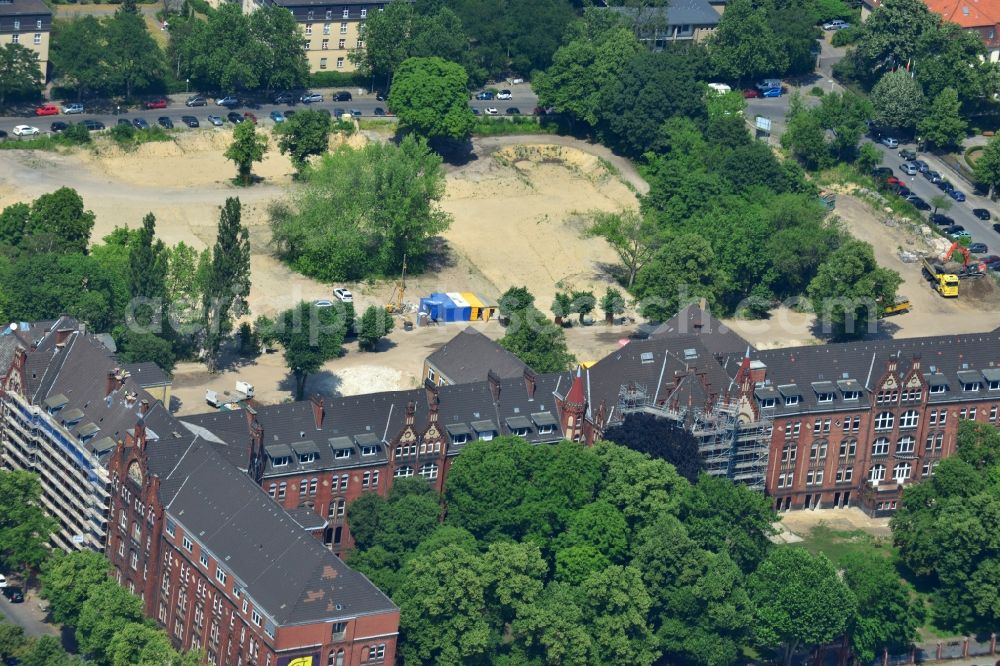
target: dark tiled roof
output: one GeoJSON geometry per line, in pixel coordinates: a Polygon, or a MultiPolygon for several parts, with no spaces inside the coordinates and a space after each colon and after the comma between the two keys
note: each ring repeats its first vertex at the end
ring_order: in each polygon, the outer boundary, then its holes
{"type": "Polygon", "coordinates": [[[527,366],[515,355],[511,353],[473,327],[469,326],[427,357],[427,362],[453,383],[465,383],[485,380],[489,370],[501,378],[521,377],[527,366]]]}
{"type": "Polygon", "coordinates": [[[710,354],[744,354],[748,348],[754,349],[749,343],[734,331],[712,316],[709,310],[696,303],[692,303],[682,309],[675,315],[655,328],[649,333],[649,337],[658,337],[668,335],[696,335],[710,354]]]}
{"type": "Polygon", "coordinates": [[[643,24],[649,24],[661,29],[667,26],[693,25],[698,26],[715,26],[719,23],[720,15],[711,6],[707,0],[672,0],[668,5],[660,7],[646,7],[641,10],[631,7],[610,7],[610,9],[635,19],[636,17],[643,24]]]}
{"type": "Polygon", "coordinates": [[[219,558],[220,564],[239,580],[255,604],[280,625],[325,621],[396,610],[396,606],[363,575],[354,571],[303,529],[300,523],[276,503],[244,473],[229,464],[206,443],[195,441],[167,477],[183,479],[170,494],[160,493],[169,513],[187,531],[219,558]]]}
{"type": "Polygon", "coordinates": [[[42,0],[13,0],[13,3],[0,3],[0,16],[48,15],[53,14],[48,7],[42,0]]]}
{"type": "Polygon", "coordinates": [[[144,388],[149,387],[160,386],[171,382],[169,375],[153,362],[140,362],[142,363],[127,364],[123,366],[123,369],[129,372],[133,380],[140,386],[144,388]]]}
{"type": "MultiPolygon", "coordinates": [[[[870,394],[878,388],[876,384],[885,371],[887,362],[894,356],[898,357],[897,380],[909,373],[914,356],[920,356],[920,373],[932,384],[948,386],[944,393],[933,393],[928,397],[932,402],[971,398],[978,394],[963,391],[960,379],[961,373],[970,372],[981,379],[985,370],[1000,369],[1000,331],[987,333],[833,344],[759,351],[751,354],[751,358],[766,365],[766,380],[780,389],[786,384],[797,384],[803,397],[798,405],[785,407],[779,401],[775,414],[803,412],[814,408],[851,410],[870,406],[870,394]],[[813,382],[833,382],[838,388],[833,402],[818,406],[816,393],[812,388],[813,382]],[[857,389],[845,387],[844,380],[854,380],[864,388],[858,400],[844,400],[843,392],[857,389]]],[[[738,368],[737,355],[725,359],[724,365],[733,377],[738,368]]],[[[993,395],[984,384],[978,395],[993,395]]]]}

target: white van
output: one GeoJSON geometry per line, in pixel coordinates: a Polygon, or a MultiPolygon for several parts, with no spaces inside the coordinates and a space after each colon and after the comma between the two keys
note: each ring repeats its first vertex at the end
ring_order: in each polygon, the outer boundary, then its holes
{"type": "Polygon", "coordinates": [[[755,85],[761,91],[776,88],[782,88],[782,83],[780,79],[768,78],[770,79],[765,79],[755,85]]]}
{"type": "Polygon", "coordinates": [[[720,83],[707,83],[708,87],[719,94],[723,94],[731,92],[732,90],[730,86],[726,84],[720,83]]]}

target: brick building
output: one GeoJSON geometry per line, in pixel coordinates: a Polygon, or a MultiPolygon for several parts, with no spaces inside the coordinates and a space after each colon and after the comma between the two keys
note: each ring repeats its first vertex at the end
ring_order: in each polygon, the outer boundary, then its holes
{"type": "Polygon", "coordinates": [[[54,322],[15,324],[0,333],[0,360],[5,367],[0,398],[0,458],[5,469],[23,469],[37,473],[42,487],[42,506],[61,524],[53,543],[67,550],[85,548],[106,551],[119,582],[142,598],[146,615],[157,620],[183,649],[204,649],[211,664],[295,666],[393,664],[399,615],[396,606],[362,575],[351,570],[317,539],[327,524],[310,513],[293,515],[278,506],[245,471],[232,466],[209,444],[183,426],[139,384],[150,382],[162,388],[162,378],[149,371],[138,382],[99,341],[68,316],[54,322]]]}

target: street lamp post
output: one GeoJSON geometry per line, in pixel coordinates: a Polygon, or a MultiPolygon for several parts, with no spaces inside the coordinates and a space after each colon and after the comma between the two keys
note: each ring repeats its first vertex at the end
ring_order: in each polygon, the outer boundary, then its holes
{"type": "Polygon", "coordinates": [[[186,80],[186,93],[189,93],[189,88],[190,80],[188,77],[186,80]]]}

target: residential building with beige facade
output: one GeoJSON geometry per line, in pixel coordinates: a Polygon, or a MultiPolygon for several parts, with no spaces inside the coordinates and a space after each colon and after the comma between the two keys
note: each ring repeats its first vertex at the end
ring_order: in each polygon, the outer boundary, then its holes
{"type": "MultiPolygon", "coordinates": [[[[286,8],[291,11],[300,27],[305,41],[305,49],[311,72],[330,71],[349,73],[355,71],[356,67],[349,57],[351,51],[364,47],[360,37],[361,27],[369,15],[383,9],[387,3],[367,0],[341,0],[337,2],[318,0],[263,0],[286,8]]],[[[256,0],[246,0],[244,7],[245,11],[252,9],[256,0]]]]}
{"type": "Polygon", "coordinates": [[[19,44],[37,53],[43,80],[47,80],[52,13],[42,0],[0,0],[0,47],[9,44],[19,44]]]}

